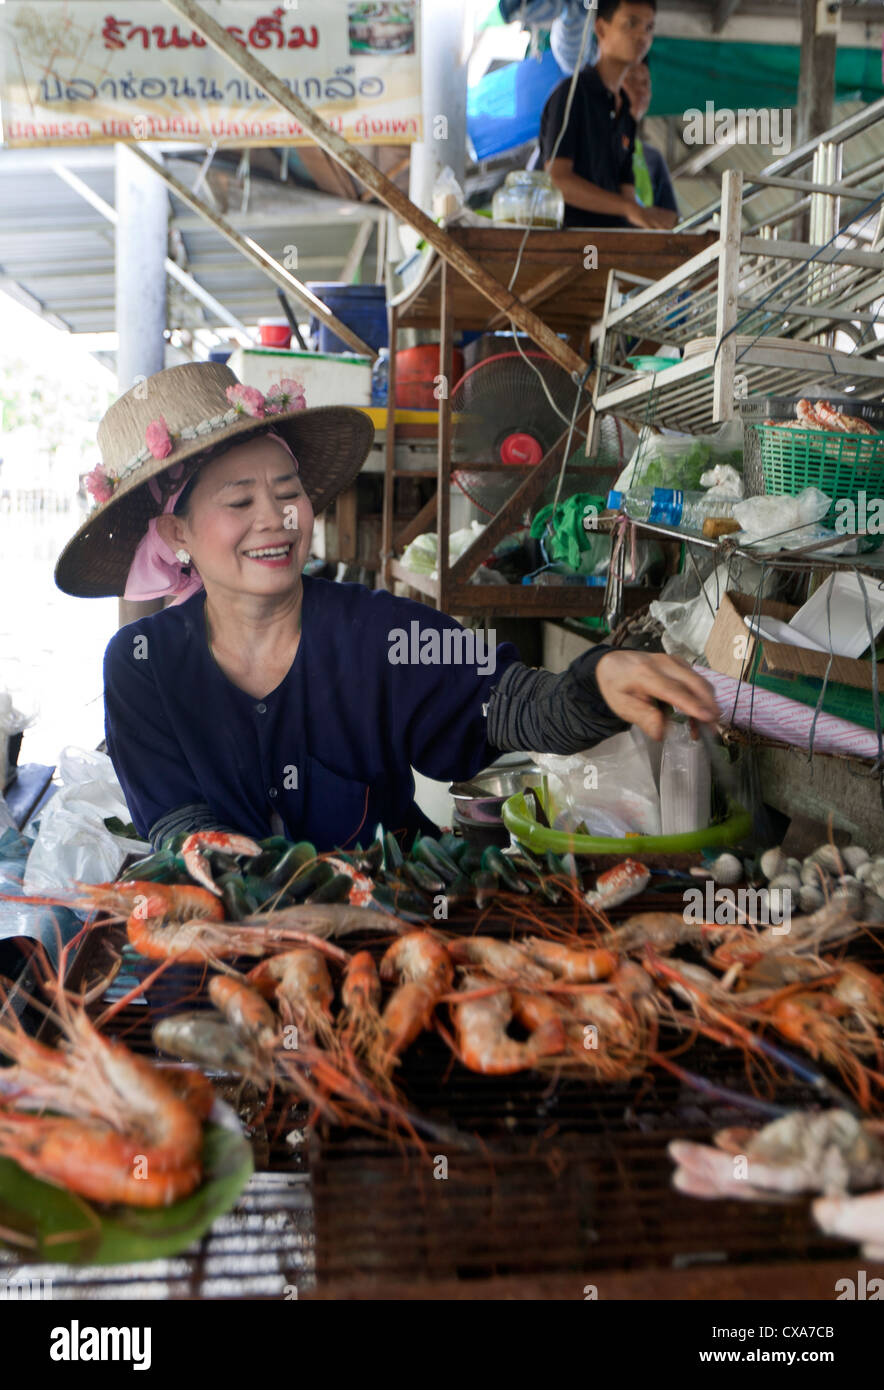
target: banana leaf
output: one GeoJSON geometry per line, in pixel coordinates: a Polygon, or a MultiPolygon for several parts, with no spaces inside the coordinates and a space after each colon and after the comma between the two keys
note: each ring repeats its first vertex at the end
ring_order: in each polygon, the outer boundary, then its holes
{"type": "Polygon", "coordinates": [[[10,1159],[0,1159],[0,1272],[4,1271],[4,1256],[29,1264],[38,1261],[99,1265],[119,1264],[169,1257],[181,1253],[202,1237],[217,1218],[232,1209],[254,1170],[251,1148],[241,1129],[209,1121],[205,1127],[203,1152],[204,1178],[199,1188],[187,1198],[159,1210],[126,1206],[102,1207],[31,1176],[10,1159]]]}

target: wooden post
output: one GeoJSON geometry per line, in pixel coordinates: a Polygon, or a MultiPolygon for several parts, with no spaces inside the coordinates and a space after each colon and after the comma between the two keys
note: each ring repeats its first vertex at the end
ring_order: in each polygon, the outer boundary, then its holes
{"type": "Polygon", "coordinates": [[[398,311],[395,305],[388,305],[388,328],[389,352],[387,415],[385,445],[385,468],[382,515],[381,570],[380,579],[383,588],[392,590],[392,577],[390,573],[390,561],[393,555],[393,532],[395,508],[395,435],[396,356],[398,333],[398,311]]]}
{"type": "Polygon", "coordinates": [[[339,494],[335,502],[338,560],[347,563],[354,563],[357,559],[357,534],[358,514],[357,487],[354,483],[339,494]]]}
{"type": "Polygon", "coordinates": [[[441,268],[440,299],[440,333],[439,370],[442,378],[440,398],[438,402],[437,511],[437,565],[438,571],[437,608],[447,613],[450,585],[449,558],[450,518],[451,410],[450,394],[452,383],[453,359],[453,308],[451,292],[451,271],[447,262],[443,260],[441,268]]]}
{"type": "Polygon", "coordinates": [[[249,51],[241,47],[214,18],[193,0],[165,0],[166,5],[184,19],[235,67],[259,86],[284,110],[294,117],[325,151],[390,208],[417,230],[426,241],[497,309],[511,319],[568,372],[582,378],[588,366],[580,356],[560,340],[556,333],[457,244],[426,214],[409,199],[357,149],[349,144],[249,51]]]}
{"type": "Polygon", "coordinates": [[[157,174],[187,206],[201,216],[240,251],[249,262],[269,276],[277,285],[303,303],[355,352],[375,358],[377,353],[334,315],[329,308],[300,281],[253,241],[244,238],[218,213],[213,210],[172,174],[149,156],[136,143],[126,147],[157,174]]]}
{"type": "Polygon", "coordinates": [[[720,238],[721,242],[717,291],[716,326],[716,356],[714,370],[713,397],[713,420],[717,422],[732,419],[735,413],[734,384],[736,364],[736,334],[732,331],[736,326],[738,318],[738,296],[741,243],[742,191],[742,170],[728,170],[723,176],[720,238]]]}

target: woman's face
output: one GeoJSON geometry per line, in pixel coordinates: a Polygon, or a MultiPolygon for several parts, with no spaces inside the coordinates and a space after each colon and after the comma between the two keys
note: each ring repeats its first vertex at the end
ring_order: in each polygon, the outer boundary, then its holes
{"type": "Polygon", "coordinates": [[[262,436],[231,448],[201,469],[185,515],[167,519],[178,524],[176,537],[170,540],[168,522],[160,532],[174,550],[183,545],[189,552],[204,584],[262,597],[284,594],[296,585],[309,554],[314,518],[313,510],[289,455],[278,441],[262,436]]]}

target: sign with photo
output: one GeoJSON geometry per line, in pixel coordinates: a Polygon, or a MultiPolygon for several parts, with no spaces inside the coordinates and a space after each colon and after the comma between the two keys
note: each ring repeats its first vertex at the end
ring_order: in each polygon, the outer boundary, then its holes
{"type": "MultiPolygon", "coordinates": [[[[159,140],[221,145],[310,144],[311,138],[298,121],[280,108],[160,0],[8,0],[0,9],[3,138],[9,146],[53,145],[159,140]]],[[[213,0],[208,10],[238,43],[262,62],[343,137],[356,144],[408,144],[421,139],[420,0],[401,0],[397,3],[357,3],[353,0],[290,0],[273,8],[256,0],[213,0]]]]}

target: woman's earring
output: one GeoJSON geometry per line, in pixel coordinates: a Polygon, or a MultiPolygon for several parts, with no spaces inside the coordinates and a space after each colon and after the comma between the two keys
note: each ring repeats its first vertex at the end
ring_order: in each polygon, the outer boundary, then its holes
{"type": "Polygon", "coordinates": [[[189,565],[191,561],[191,555],[186,549],[181,548],[175,552],[176,559],[183,565],[189,565]]]}

